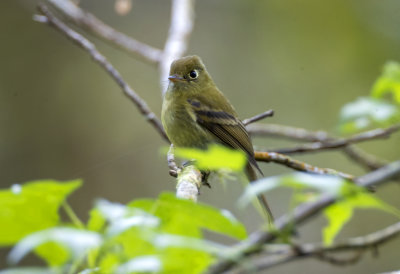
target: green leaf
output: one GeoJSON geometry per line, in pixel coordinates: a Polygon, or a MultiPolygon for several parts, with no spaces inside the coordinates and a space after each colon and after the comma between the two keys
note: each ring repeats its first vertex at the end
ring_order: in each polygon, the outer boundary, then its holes
{"type": "Polygon", "coordinates": [[[163,259],[165,270],[165,272],[172,273],[203,273],[206,267],[213,261],[215,257],[234,258],[230,248],[211,241],[189,237],[167,234],[159,234],[152,238],[153,244],[159,249],[164,249],[163,255],[163,259]]]}
{"type": "Polygon", "coordinates": [[[104,257],[100,260],[99,265],[99,266],[101,270],[99,273],[115,273],[116,268],[117,268],[120,263],[120,260],[118,255],[111,252],[107,252],[104,257]]]}
{"type": "Polygon", "coordinates": [[[187,248],[174,248],[172,247],[165,250],[163,254],[162,260],[163,264],[163,273],[185,274],[188,273],[207,273],[207,267],[215,260],[213,256],[209,255],[207,252],[195,250],[187,248]]]}
{"type": "Polygon", "coordinates": [[[400,219],[400,211],[397,209],[387,204],[383,201],[378,198],[367,192],[363,189],[354,185],[347,185],[343,187],[343,192],[346,196],[343,200],[336,203],[330,206],[323,211],[328,220],[328,224],[323,230],[323,241],[325,245],[331,245],[334,239],[341,230],[346,223],[352,218],[355,208],[369,208],[381,210],[396,216],[400,219]]]}
{"type": "Polygon", "coordinates": [[[228,247],[218,244],[214,242],[196,238],[177,235],[167,234],[157,234],[152,238],[152,242],[156,247],[161,248],[177,247],[195,250],[202,251],[206,252],[207,254],[211,254],[223,256],[223,254],[228,253],[228,247]]]}
{"type": "Polygon", "coordinates": [[[214,255],[221,256],[225,253],[228,253],[228,247],[222,245],[214,242],[196,238],[170,234],[156,234],[151,240],[154,246],[161,248],[168,248],[173,247],[178,248],[182,248],[200,251],[204,251],[205,253],[214,255]]]}
{"type": "Polygon", "coordinates": [[[70,257],[69,252],[65,247],[55,242],[47,242],[35,248],[35,253],[40,257],[46,261],[49,266],[60,266],[66,263],[70,257]]]}
{"type": "Polygon", "coordinates": [[[330,206],[324,210],[324,214],[328,220],[328,224],[323,230],[323,241],[325,245],[331,245],[334,239],[343,227],[351,218],[353,214],[353,209],[347,203],[343,202],[339,202],[330,206]]]}
{"type": "Polygon", "coordinates": [[[102,249],[107,248],[107,254],[98,253],[97,258],[102,273],[156,272],[171,273],[202,273],[215,258],[215,254],[222,255],[229,253],[225,247],[216,243],[202,239],[202,228],[207,229],[237,238],[246,238],[245,228],[231,214],[208,206],[196,204],[190,201],[178,199],[171,194],[162,194],[157,200],[145,199],[134,201],[127,206],[102,200],[97,203],[96,208],[109,225],[105,230],[107,237],[102,249]]]}
{"type": "MultiPolygon", "coordinates": [[[[328,193],[336,195],[341,191],[342,187],[347,181],[337,176],[329,175],[307,174],[298,172],[290,174],[264,178],[256,181],[251,184],[247,185],[245,191],[238,201],[239,206],[243,207],[249,204],[251,201],[256,199],[259,195],[269,191],[278,187],[286,187],[298,190],[306,189],[308,188],[315,189],[323,193],[328,193]]],[[[314,198],[314,196],[310,196],[310,198],[314,198]]],[[[305,196],[301,197],[304,198],[305,196]]]]}
{"type": "MultiPolygon", "coordinates": [[[[102,237],[97,233],[91,231],[62,227],[57,228],[53,228],[33,233],[24,238],[14,246],[9,255],[9,261],[13,264],[18,263],[23,257],[34,249],[44,244],[54,242],[52,243],[57,243],[68,249],[71,258],[79,258],[84,255],[85,255],[88,250],[99,247],[102,243],[102,237]]],[[[49,254],[42,251],[42,254],[49,254]]]]}
{"type": "Polygon", "coordinates": [[[108,201],[104,200],[100,200],[97,204],[97,208],[102,215],[109,221],[109,225],[106,232],[106,235],[111,237],[119,234],[133,227],[148,228],[157,227],[159,224],[159,219],[156,217],[142,210],[135,208],[125,206],[121,204],[116,203],[112,203],[108,201]]]}
{"type": "Polygon", "coordinates": [[[386,126],[390,125],[395,122],[400,120],[400,109],[396,106],[381,99],[372,98],[366,97],[359,97],[356,101],[349,103],[342,107],[340,113],[339,128],[340,132],[345,133],[353,133],[361,130],[370,128],[378,126],[386,126]]]}
{"type": "Polygon", "coordinates": [[[119,264],[129,258],[145,255],[154,254],[155,250],[149,241],[159,227],[160,221],[158,218],[141,209],[127,206],[117,203],[113,203],[105,200],[101,200],[96,203],[96,208],[101,216],[106,220],[108,224],[105,230],[106,241],[106,245],[110,247],[113,246],[119,248],[111,248],[111,250],[119,250],[116,255],[109,252],[104,256],[100,253],[95,256],[102,256],[99,261],[102,272],[109,273],[114,273],[119,264]]]}
{"type": "Polygon", "coordinates": [[[226,169],[239,172],[242,171],[247,161],[246,157],[242,151],[236,150],[231,149],[224,146],[218,145],[210,145],[207,150],[204,150],[192,148],[175,148],[174,154],[178,157],[184,158],[190,160],[195,160],[195,164],[199,169],[208,170],[213,170],[226,169]]]}
{"type": "Polygon", "coordinates": [[[80,274],[100,274],[101,272],[100,273],[100,268],[98,267],[94,267],[96,268],[88,268],[83,270],[78,273],[80,274]]]}
{"type": "Polygon", "coordinates": [[[173,194],[167,193],[163,193],[158,200],[142,200],[134,201],[128,205],[132,207],[141,208],[158,217],[162,220],[163,233],[178,234],[184,236],[201,237],[201,228],[203,228],[229,236],[238,239],[244,239],[246,236],[246,232],[245,227],[226,210],[220,210],[207,205],[191,202],[193,201],[178,199],[173,194]]]}
{"type": "Polygon", "coordinates": [[[400,104],[400,64],[396,62],[390,61],[385,64],[382,75],[377,79],[373,86],[371,93],[373,97],[378,98],[382,98],[386,94],[392,94],[393,98],[396,103],[400,104]]]}
{"type": "Polygon", "coordinates": [[[81,185],[81,181],[77,180],[62,182],[51,180],[41,180],[27,183],[23,185],[14,185],[9,189],[0,191],[0,226],[2,230],[0,234],[0,246],[5,246],[14,244],[23,237],[30,233],[57,225],[59,221],[58,211],[66,197],[81,185]]]}
{"type": "Polygon", "coordinates": [[[161,272],[162,268],[162,263],[158,257],[156,256],[141,256],[133,259],[119,266],[116,271],[117,274],[136,273],[157,273],[161,272]]]}
{"type": "Polygon", "coordinates": [[[92,231],[99,232],[103,229],[106,223],[106,221],[105,219],[98,208],[93,208],[95,209],[90,210],[89,215],[90,216],[87,225],[87,229],[92,231]]]}

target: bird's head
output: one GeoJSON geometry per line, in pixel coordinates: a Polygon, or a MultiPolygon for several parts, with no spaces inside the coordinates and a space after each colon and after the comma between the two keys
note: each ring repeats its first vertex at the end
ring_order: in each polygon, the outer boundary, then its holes
{"type": "Polygon", "coordinates": [[[207,87],[208,84],[212,83],[211,77],[209,75],[200,57],[193,55],[195,56],[187,56],[176,60],[171,64],[170,73],[168,78],[170,82],[169,85],[172,86],[173,90],[189,90],[194,91],[207,87]]]}

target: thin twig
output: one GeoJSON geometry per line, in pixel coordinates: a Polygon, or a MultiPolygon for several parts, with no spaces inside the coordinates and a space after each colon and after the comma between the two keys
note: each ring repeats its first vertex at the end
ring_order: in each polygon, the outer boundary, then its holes
{"type": "MultiPolygon", "coordinates": [[[[229,270],[237,264],[242,258],[251,256],[260,253],[264,244],[270,242],[276,238],[278,234],[276,232],[264,231],[257,231],[250,235],[247,240],[243,241],[236,245],[232,246],[232,250],[236,250],[237,255],[235,260],[222,259],[215,264],[209,269],[209,273],[220,273],[229,270]]],[[[316,215],[328,206],[334,203],[339,198],[328,194],[325,194],[316,201],[300,205],[301,206],[296,207],[293,213],[282,216],[275,223],[276,231],[284,231],[295,225],[300,224],[316,215]]],[[[381,168],[371,172],[354,180],[356,184],[362,187],[370,187],[378,185],[388,181],[393,178],[400,175],[400,160],[389,164],[381,168]]]]}
{"type": "Polygon", "coordinates": [[[250,124],[258,121],[267,117],[272,117],[274,115],[274,111],[272,110],[268,110],[263,113],[256,115],[250,118],[246,119],[245,119],[241,122],[246,126],[250,124]]]}
{"type": "Polygon", "coordinates": [[[306,144],[300,145],[296,147],[291,148],[275,149],[273,151],[278,153],[289,154],[308,152],[313,152],[323,150],[342,148],[352,144],[371,140],[381,138],[387,138],[393,133],[400,129],[400,123],[392,126],[385,129],[380,129],[380,128],[368,131],[352,136],[348,138],[338,139],[330,141],[317,142],[306,144]]]}
{"type": "Polygon", "coordinates": [[[167,159],[169,170],[169,174],[173,177],[177,177],[180,171],[180,169],[177,165],[175,161],[174,152],[174,148],[173,144],[171,144],[169,150],[167,154],[167,159]]]}
{"type": "Polygon", "coordinates": [[[379,168],[387,164],[388,164],[388,162],[377,158],[377,157],[371,154],[369,154],[355,146],[347,146],[343,148],[343,152],[352,160],[364,166],[365,167],[369,170],[374,170],[379,168]]]}
{"type": "Polygon", "coordinates": [[[301,128],[294,127],[275,124],[261,124],[257,123],[255,124],[251,124],[245,127],[250,135],[254,136],[263,137],[272,137],[285,138],[290,140],[305,141],[310,141],[310,142],[327,140],[328,134],[324,131],[312,131],[301,128]]]}
{"type": "MultiPolygon", "coordinates": [[[[248,126],[247,125],[247,129],[252,136],[285,138],[286,139],[299,141],[320,142],[334,142],[338,138],[334,138],[328,135],[328,133],[323,131],[311,131],[301,128],[299,128],[274,124],[252,124],[248,126]]],[[[354,145],[346,145],[342,150],[349,158],[369,170],[373,170],[381,167],[388,163],[368,153],[358,148],[354,147],[354,145]]]]}
{"type": "Polygon", "coordinates": [[[339,176],[348,180],[354,180],[354,176],[349,174],[348,174],[328,168],[322,168],[315,166],[293,159],[286,155],[278,153],[272,152],[263,152],[255,151],[255,159],[258,161],[268,162],[272,162],[284,165],[290,168],[300,171],[317,174],[327,174],[339,176]]]}
{"type": "Polygon", "coordinates": [[[163,138],[164,140],[169,141],[160,122],[154,113],[150,109],[144,100],[125,82],[120,74],[107,60],[96,48],[94,45],[81,35],[75,31],[70,28],[53,15],[49,10],[44,4],[38,4],[39,11],[43,13],[48,19],[47,24],[54,27],[90,54],[94,61],[98,63],[117,83],[121,88],[123,92],[137,107],[141,113],[157,131],[163,138]]]}
{"type": "Polygon", "coordinates": [[[168,78],[170,66],[173,61],[183,56],[183,55],[187,50],[189,38],[193,28],[194,16],[193,8],[194,4],[194,0],[173,0],[171,10],[171,20],[168,37],[165,44],[163,53],[161,61],[159,65],[160,77],[160,84],[163,96],[166,90],[165,82],[168,78]]]}
{"type": "Polygon", "coordinates": [[[79,218],[75,213],[68,203],[67,201],[64,201],[62,205],[62,207],[67,215],[71,221],[77,228],[81,229],[85,229],[85,226],[79,218]]]}
{"type": "Polygon", "coordinates": [[[135,54],[135,56],[151,64],[158,64],[162,57],[162,51],[149,45],[136,40],[129,36],[114,29],[97,18],[92,14],[83,10],[70,0],[46,0],[52,5],[58,9],[69,21],[86,30],[100,38],[117,46],[131,53],[135,54]]]}

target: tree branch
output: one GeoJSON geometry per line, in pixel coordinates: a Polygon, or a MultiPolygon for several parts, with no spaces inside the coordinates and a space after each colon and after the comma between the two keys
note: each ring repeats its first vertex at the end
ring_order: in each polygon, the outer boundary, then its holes
{"type": "MultiPolygon", "coordinates": [[[[327,132],[321,131],[310,131],[302,128],[298,128],[289,126],[285,126],[274,124],[252,124],[246,127],[251,135],[256,136],[264,137],[265,136],[273,137],[284,138],[291,140],[302,141],[319,142],[323,143],[328,142],[333,142],[338,139],[329,136],[327,132]]],[[[369,170],[374,170],[381,167],[388,163],[368,153],[351,145],[346,145],[342,150],[350,159],[361,165],[369,170]]]]}
{"type": "Polygon", "coordinates": [[[318,167],[293,159],[286,155],[278,153],[272,152],[263,152],[255,151],[255,159],[258,161],[268,162],[272,162],[284,165],[295,170],[302,171],[315,174],[326,174],[335,175],[344,178],[348,180],[354,180],[354,176],[349,174],[348,174],[328,168],[322,168],[318,167]]]}
{"type": "Polygon", "coordinates": [[[192,200],[196,202],[198,198],[200,188],[202,184],[202,180],[203,176],[201,172],[194,165],[190,165],[185,167],[178,173],[177,180],[176,193],[176,197],[186,199],[192,200]]]}
{"type": "Polygon", "coordinates": [[[374,170],[388,164],[388,162],[380,159],[371,154],[369,154],[355,146],[345,146],[342,151],[352,160],[360,164],[365,167],[369,170],[374,170]]]}
{"type": "Polygon", "coordinates": [[[260,114],[254,116],[250,118],[246,119],[245,119],[241,122],[246,126],[250,124],[265,118],[268,117],[272,117],[274,115],[274,111],[272,110],[268,110],[260,114]]]}
{"type": "Polygon", "coordinates": [[[151,64],[156,64],[160,62],[162,56],[162,52],[161,50],[136,40],[127,35],[117,31],[97,18],[92,14],[83,10],[70,0],[46,0],[59,11],[70,21],[74,23],[74,24],[87,30],[98,37],[119,47],[127,52],[135,54],[135,56],[151,64]]]}
{"type": "MultiPolygon", "coordinates": [[[[250,259],[252,266],[259,271],[266,269],[295,260],[313,257],[325,261],[329,263],[338,265],[353,264],[357,262],[361,257],[362,253],[371,248],[375,248],[400,235],[400,222],[365,236],[351,238],[331,246],[325,246],[319,243],[315,244],[308,243],[295,246],[287,245],[280,245],[279,249],[270,251],[268,247],[267,247],[265,252],[255,259],[250,259]],[[344,251],[359,251],[349,258],[344,259],[340,259],[330,256],[331,253],[343,252],[344,251]]],[[[245,272],[239,271],[239,273],[247,273],[245,272]]],[[[234,271],[233,272],[238,273],[238,271],[234,271]]]]}
{"type": "MultiPolygon", "coordinates": [[[[264,244],[277,238],[277,231],[284,231],[294,226],[302,223],[316,215],[323,210],[323,209],[336,202],[339,197],[326,194],[323,195],[316,201],[300,205],[294,209],[293,213],[285,215],[279,218],[275,223],[276,231],[258,231],[251,234],[247,240],[243,241],[236,245],[232,246],[232,250],[235,250],[237,255],[235,260],[222,259],[215,264],[209,269],[209,273],[219,273],[230,270],[243,258],[252,256],[261,252],[264,244]]],[[[396,161],[369,173],[354,180],[356,184],[362,187],[369,187],[376,186],[388,181],[393,178],[400,175],[400,161],[396,161]]]]}
{"type": "Polygon", "coordinates": [[[93,60],[99,64],[114,80],[121,88],[123,92],[136,106],[140,112],[164,139],[164,140],[169,141],[160,122],[154,113],[150,109],[144,100],[124,81],[119,73],[96,48],[94,45],[81,35],[67,26],[52,14],[44,4],[39,4],[38,9],[46,16],[47,20],[39,20],[43,23],[47,23],[48,25],[53,27],[62,33],[76,44],[89,53],[93,60]]]}
{"type": "Polygon", "coordinates": [[[352,144],[371,140],[381,138],[387,138],[393,133],[400,129],[400,123],[392,126],[385,129],[380,128],[360,133],[350,137],[341,139],[323,141],[306,144],[297,146],[298,147],[291,148],[275,149],[274,152],[286,154],[290,154],[308,152],[313,152],[322,150],[342,148],[352,144]]]}
{"type": "Polygon", "coordinates": [[[245,126],[250,135],[260,137],[272,137],[285,138],[290,140],[305,141],[310,141],[310,142],[327,140],[328,134],[324,131],[310,131],[305,129],[288,126],[273,124],[267,123],[269,124],[263,124],[255,123],[257,124],[252,124],[245,126]]]}

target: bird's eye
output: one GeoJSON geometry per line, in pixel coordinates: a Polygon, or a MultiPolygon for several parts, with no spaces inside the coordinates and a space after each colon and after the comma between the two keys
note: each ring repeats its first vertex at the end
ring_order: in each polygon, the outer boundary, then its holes
{"type": "Polygon", "coordinates": [[[197,70],[193,70],[189,73],[189,77],[192,79],[196,79],[198,77],[198,73],[197,70]]]}

